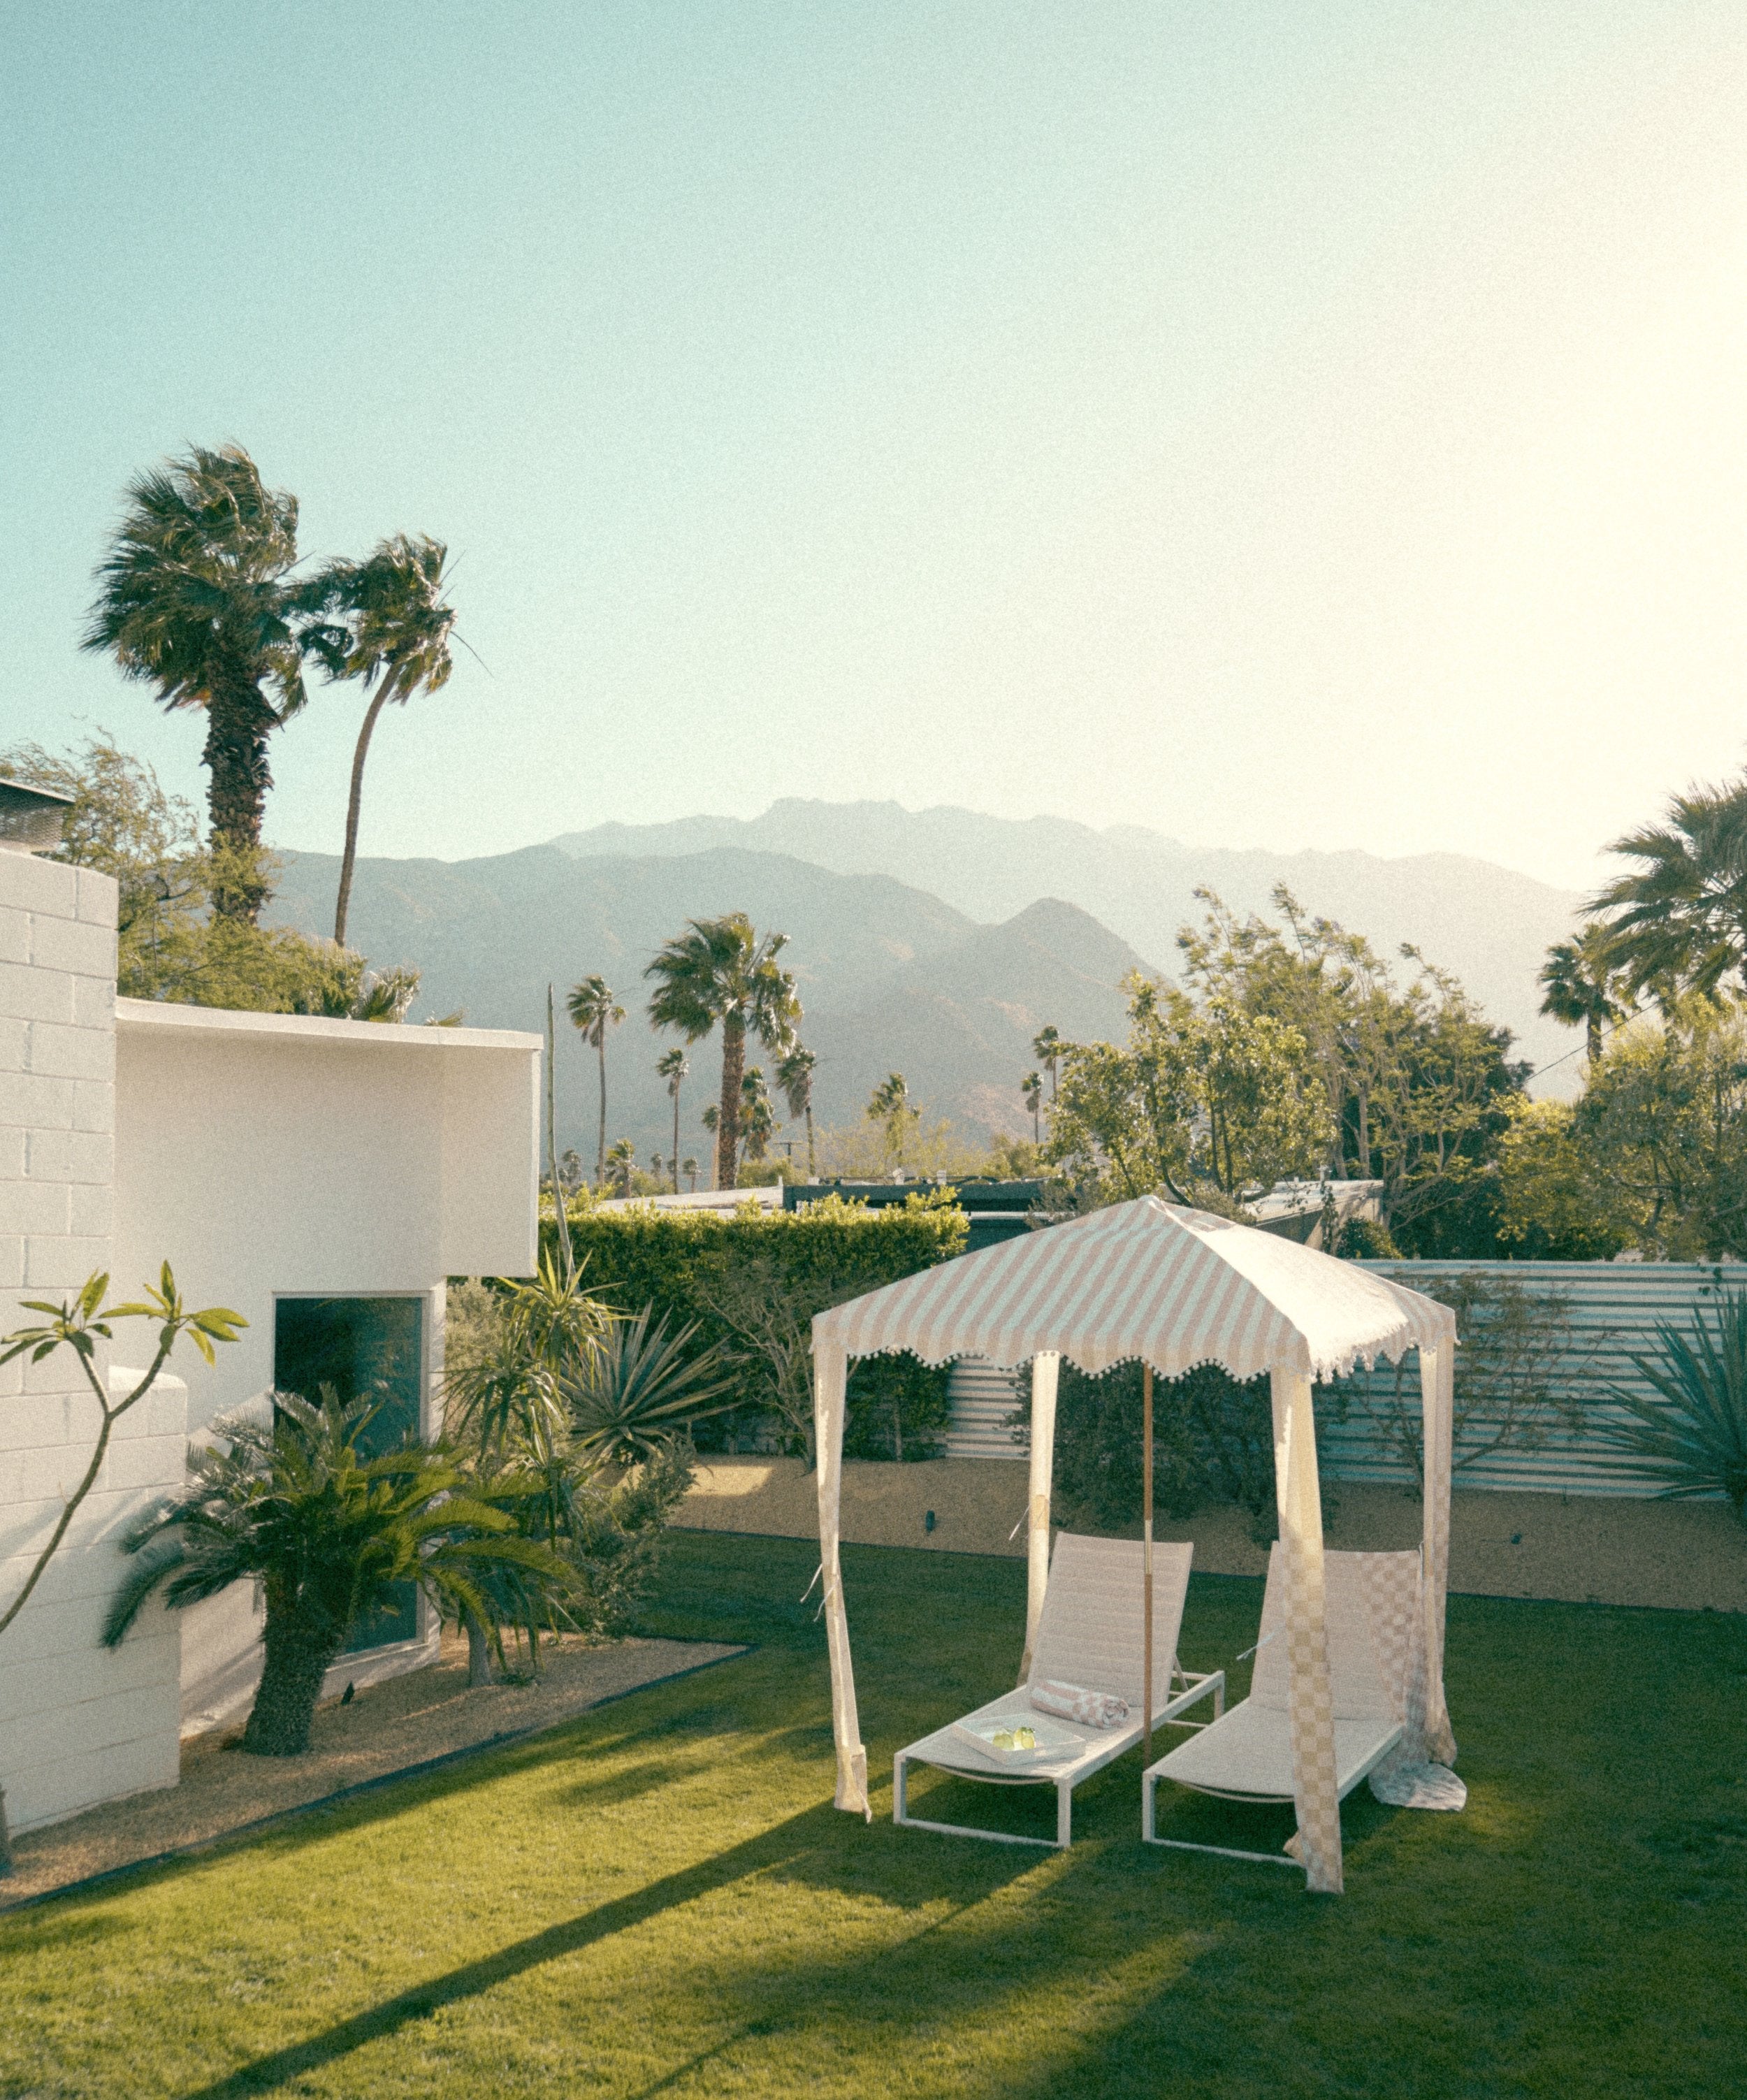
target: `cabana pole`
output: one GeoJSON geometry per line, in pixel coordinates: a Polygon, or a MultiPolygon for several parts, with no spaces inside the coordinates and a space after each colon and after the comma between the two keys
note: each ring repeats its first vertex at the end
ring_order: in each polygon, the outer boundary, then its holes
{"type": "Polygon", "coordinates": [[[1153,1530],[1154,1527],[1154,1374],[1151,1364],[1144,1364],[1142,1375],[1143,1396],[1143,1579],[1144,1582],[1143,1746],[1145,1763],[1152,1762],[1152,1719],[1154,1706],[1153,1677],[1154,1613],[1153,1530]]]}

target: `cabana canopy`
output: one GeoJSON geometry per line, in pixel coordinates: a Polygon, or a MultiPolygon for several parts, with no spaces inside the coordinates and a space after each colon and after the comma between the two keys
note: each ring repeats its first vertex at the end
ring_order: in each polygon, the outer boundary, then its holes
{"type": "Polygon", "coordinates": [[[1322,1529],[1312,1400],[1312,1381],[1419,1350],[1426,1462],[1419,1711],[1408,1715],[1407,1754],[1417,1761],[1454,1756],[1441,1683],[1448,1550],[1454,1317],[1448,1308],[1379,1276],[1273,1235],[1148,1196],[920,1273],[818,1315],[813,1323],[818,1501],[840,1808],[869,1813],[839,1561],[841,1454],[848,1359],[907,1351],[930,1363],[975,1355],[1008,1370],[1031,1365],[1033,1392],[1028,1641],[1036,1626],[1047,1577],[1057,1368],[1062,1357],[1090,1374],[1136,1359],[1167,1379],[1211,1361],[1241,1379],[1271,1375],[1280,1531],[1286,1559],[1288,1664],[1299,1855],[1311,1888],[1338,1892],[1343,1875],[1324,1608],[1322,1529]]]}

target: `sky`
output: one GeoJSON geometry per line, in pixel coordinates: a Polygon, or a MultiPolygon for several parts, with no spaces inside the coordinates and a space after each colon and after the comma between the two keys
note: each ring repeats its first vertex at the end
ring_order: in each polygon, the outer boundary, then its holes
{"type": "MultiPolygon", "coordinates": [[[[315,559],[408,529],[449,544],[465,651],[449,686],[384,720],[372,750],[361,850],[454,858],[507,850],[593,823],[757,811],[792,793],[1149,825],[1196,845],[1469,852],[1580,889],[1604,871],[1599,849],[1683,786],[1747,761],[1747,12],[1736,0],[1221,0],[1221,5],[564,4],[0,3],[0,734],[62,746],[102,726],[196,797],[202,728],[77,648],[94,567],[130,476],[187,443],[238,440],[302,505],[301,545],[315,559]]],[[[276,743],[268,837],[282,846],[337,851],[360,693],[323,686],[276,743]]]]}

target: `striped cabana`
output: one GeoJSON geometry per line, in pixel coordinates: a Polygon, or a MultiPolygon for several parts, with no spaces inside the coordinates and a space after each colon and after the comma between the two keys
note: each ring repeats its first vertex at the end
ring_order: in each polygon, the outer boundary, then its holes
{"type": "Polygon", "coordinates": [[[1422,1711],[1408,1715],[1408,1754],[1446,1762],[1454,1755],[1442,1683],[1449,1510],[1454,1318],[1449,1308],[1383,1277],[1263,1231],[1147,1196],[924,1271],[821,1313],[812,1322],[818,1502],[840,1808],[870,1814],[840,1568],[840,1513],[845,1387],[849,1358],[909,1351],[930,1364],[975,1355],[1007,1370],[1030,1365],[1032,1391],[1027,1650],[1038,1624],[1047,1580],[1057,1377],[1062,1358],[1091,1374],[1133,1359],[1165,1379],[1211,1361],[1242,1381],[1267,1372],[1271,1379],[1280,1529],[1286,1563],[1289,1691],[1299,1855],[1312,1890],[1340,1890],[1342,1864],[1324,1607],[1323,1539],[1312,1397],[1312,1381],[1420,1351],[1425,1451],[1422,1711]]]}

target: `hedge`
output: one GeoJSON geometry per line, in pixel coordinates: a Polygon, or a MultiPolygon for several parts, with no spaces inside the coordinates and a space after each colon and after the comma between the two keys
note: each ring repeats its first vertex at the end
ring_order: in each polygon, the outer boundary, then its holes
{"type": "MultiPolygon", "coordinates": [[[[748,1259],[775,1263],[796,1311],[805,1317],[961,1253],[969,1224],[947,1191],[913,1193],[904,1203],[876,1209],[832,1194],[793,1211],[762,1211],[751,1203],[730,1214],[657,1210],[653,1205],[572,1213],[571,1241],[585,1281],[593,1293],[624,1312],[634,1313],[647,1304],[678,1322],[695,1322],[699,1348],[719,1341],[736,1350],[748,1371],[748,1404],[697,1426],[700,1449],[730,1449],[751,1432],[798,1445],[759,1394],[761,1371],[739,1335],[707,1302],[712,1286],[748,1259]]],[[[869,1359],[851,1368],[845,1449],[849,1456],[915,1458],[935,1455],[947,1415],[946,1370],[902,1357],[869,1359]]],[[[549,1211],[542,1218],[542,1239],[549,1245],[558,1227],[549,1211]]]]}

